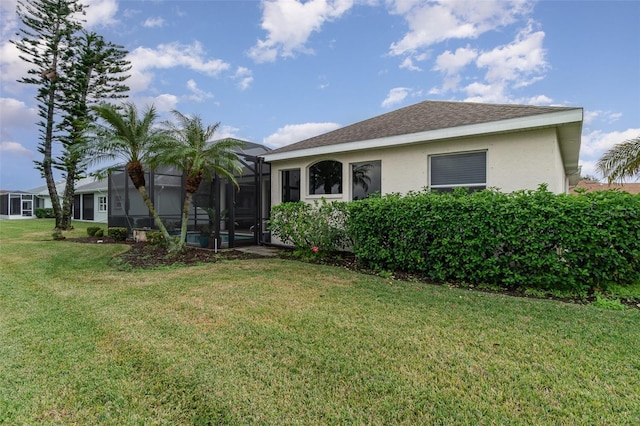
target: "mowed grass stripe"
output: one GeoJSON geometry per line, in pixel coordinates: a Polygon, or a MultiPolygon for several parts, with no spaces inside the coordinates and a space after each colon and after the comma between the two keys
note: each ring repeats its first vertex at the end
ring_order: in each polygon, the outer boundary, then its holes
{"type": "MultiPolygon", "coordinates": [[[[121,272],[109,267],[109,258],[123,248],[49,241],[51,221],[26,221],[10,231],[0,224],[0,252],[3,258],[0,317],[0,419],[8,424],[313,424],[317,423],[418,424],[635,424],[640,422],[640,364],[636,349],[640,346],[640,316],[637,310],[613,311],[542,300],[533,300],[383,279],[337,268],[276,259],[245,260],[162,270],[121,272]]],[[[78,236],[83,232],[83,224],[76,224],[78,236]]]]}

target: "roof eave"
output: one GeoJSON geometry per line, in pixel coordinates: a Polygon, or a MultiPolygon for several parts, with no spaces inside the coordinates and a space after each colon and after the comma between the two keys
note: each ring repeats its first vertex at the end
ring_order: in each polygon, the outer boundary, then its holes
{"type": "Polygon", "coordinates": [[[384,148],[472,136],[510,132],[543,127],[553,127],[571,123],[582,123],[582,108],[575,108],[566,110],[517,118],[439,129],[375,139],[341,143],[311,148],[264,155],[263,157],[266,162],[278,161],[304,157],[323,155],[369,149],[384,148]]]}

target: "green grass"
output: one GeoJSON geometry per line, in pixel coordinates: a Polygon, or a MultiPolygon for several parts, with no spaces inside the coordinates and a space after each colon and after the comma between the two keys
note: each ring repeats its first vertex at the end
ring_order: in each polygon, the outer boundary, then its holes
{"type": "MultiPolygon", "coordinates": [[[[338,268],[277,259],[260,259],[148,271],[117,271],[109,266],[109,259],[124,248],[116,245],[92,245],[51,241],[51,220],[0,221],[0,424],[368,424],[640,424],[640,310],[620,311],[411,283],[360,274],[338,268]]],[[[75,235],[86,235],[86,226],[78,223],[75,235]]]]}

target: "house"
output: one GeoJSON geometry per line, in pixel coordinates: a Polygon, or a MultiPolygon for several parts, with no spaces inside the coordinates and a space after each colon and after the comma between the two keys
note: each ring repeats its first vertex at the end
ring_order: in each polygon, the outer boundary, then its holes
{"type": "Polygon", "coordinates": [[[35,196],[32,192],[18,191],[0,191],[0,219],[30,219],[35,217],[34,202],[35,196]]]}
{"type": "Polygon", "coordinates": [[[566,193],[579,179],[579,158],[583,113],[582,108],[468,103],[462,102],[424,101],[274,150],[264,155],[264,161],[271,164],[271,199],[273,204],[289,201],[311,201],[321,198],[346,201],[363,198],[372,193],[405,193],[430,188],[434,190],[449,191],[456,187],[465,187],[473,190],[496,188],[504,192],[535,188],[544,183],[553,193],[566,193]]]}
{"type": "MultiPolygon", "coordinates": [[[[274,150],[249,142],[237,153],[244,170],[236,187],[218,176],[203,182],[194,196],[188,219],[188,231],[194,235],[204,228],[211,229],[218,247],[269,242],[270,237],[265,225],[272,205],[287,201],[340,200],[346,201],[364,198],[373,193],[405,193],[429,188],[440,191],[450,191],[459,186],[473,190],[495,187],[505,192],[523,189],[536,189],[543,183],[554,193],[566,193],[579,179],[578,161],[583,113],[582,108],[425,101],[274,150]]],[[[145,204],[122,169],[109,175],[108,225],[133,229],[155,228],[155,224],[145,204]]],[[[147,191],[169,232],[177,232],[181,221],[181,205],[184,198],[182,173],[167,167],[146,173],[147,191]]],[[[79,187],[83,208],[90,203],[90,196],[86,200],[79,187]]]]}
{"type": "MultiPolygon", "coordinates": [[[[75,187],[74,201],[72,218],[75,220],[102,223],[107,223],[108,219],[108,183],[106,179],[97,179],[93,177],[87,177],[77,181],[75,187]]],[[[47,186],[45,185],[31,189],[29,193],[34,194],[35,208],[52,208],[52,203],[47,186]]],[[[59,197],[63,195],[65,187],[65,179],[56,181],[56,187],[59,197]]]]}

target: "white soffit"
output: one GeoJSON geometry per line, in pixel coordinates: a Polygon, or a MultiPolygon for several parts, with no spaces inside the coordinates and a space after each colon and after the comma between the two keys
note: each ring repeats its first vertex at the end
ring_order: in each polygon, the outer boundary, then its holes
{"type": "Polygon", "coordinates": [[[276,161],[304,157],[379,148],[383,148],[456,138],[500,133],[545,127],[551,127],[574,122],[579,122],[583,120],[582,108],[567,110],[550,113],[462,126],[432,130],[410,134],[406,134],[382,138],[342,143],[272,154],[265,154],[263,157],[266,162],[276,161]]]}

